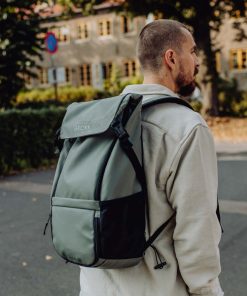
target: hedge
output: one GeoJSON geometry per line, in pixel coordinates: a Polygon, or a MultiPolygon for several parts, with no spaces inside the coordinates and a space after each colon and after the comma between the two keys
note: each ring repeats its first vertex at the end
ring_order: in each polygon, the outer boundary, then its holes
{"type": "Polygon", "coordinates": [[[65,112],[65,108],[45,108],[38,110],[27,109],[23,110],[18,110],[14,109],[3,112],[0,112],[0,132],[1,136],[0,145],[0,174],[6,174],[14,170],[18,170],[31,167],[38,167],[47,164],[55,159],[54,135],[61,123],[65,112]]]}
{"type": "Polygon", "coordinates": [[[22,90],[17,96],[14,102],[12,102],[13,107],[20,109],[26,108],[28,107],[35,108],[55,106],[66,106],[71,103],[74,102],[89,101],[95,99],[99,99],[105,97],[105,93],[103,91],[92,88],[94,87],[88,86],[75,87],[69,86],[65,86],[63,87],[58,87],[58,100],[55,100],[54,95],[55,97],[54,88],[38,89],[26,90],[22,90]]]}
{"type": "Polygon", "coordinates": [[[62,86],[58,87],[58,100],[55,100],[54,95],[55,97],[54,89],[53,87],[40,89],[40,88],[30,90],[26,89],[22,90],[17,96],[14,101],[11,102],[12,106],[19,109],[24,109],[29,107],[37,109],[44,107],[48,107],[65,106],[73,102],[80,102],[100,99],[105,98],[111,96],[119,95],[122,91],[125,86],[129,84],[141,83],[141,77],[133,77],[129,79],[124,80],[120,80],[120,78],[114,76],[114,79],[109,79],[104,82],[105,86],[103,90],[96,89],[91,86],[82,86],[78,87],[70,86],[62,86]]]}

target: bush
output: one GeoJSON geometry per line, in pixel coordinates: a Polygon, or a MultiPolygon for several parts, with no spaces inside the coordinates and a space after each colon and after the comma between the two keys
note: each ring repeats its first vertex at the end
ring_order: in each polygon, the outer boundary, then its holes
{"type": "Polygon", "coordinates": [[[30,107],[35,108],[58,106],[66,106],[71,103],[77,101],[88,101],[104,97],[104,93],[101,91],[89,86],[85,86],[77,87],[65,86],[67,87],[58,87],[58,101],[53,97],[55,96],[54,92],[54,88],[41,89],[25,90],[21,91],[17,96],[15,102],[13,103],[14,107],[21,108],[21,109],[30,107]]]}
{"type": "Polygon", "coordinates": [[[201,101],[197,100],[189,100],[190,105],[193,107],[194,111],[198,112],[199,113],[201,112],[203,105],[201,101]]]}
{"type": "Polygon", "coordinates": [[[110,77],[104,81],[105,97],[111,96],[115,96],[120,94],[125,87],[130,84],[138,84],[142,83],[142,79],[143,80],[141,76],[135,76],[128,78],[122,78],[120,69],[114,65],[113,66],[110,77]]]}
{"type": "Polygon", "coordinates": [[[232,107],[233,113],[235,116],[246,117],[247,117],[247,92],[241,92],[241,97],[240,101],[236,101],[236,100],[232,102],[232,107]]]}
{"type": "Polygon", "coordinates": [[[0,174],[5,174],[13,170],[17,170],[32,167],[37,167],[48,163],[55,159],[54,148],[54,138],[55,132],[60,125],[65,112],[65,108],[55,108],[35,110],[30,109],[20,110],[13,109],[4,112],[0,112],[0,132],[1,136],[0,155],[0,174]]]}
{"type": "Polygon", "coordinates": [[[224,80],[220,78],[219,81],[218,86],[219,94],[218,99],[219,97],[219,107],[220,115],[223,116],[230,116],[243,117],[247,116],[247,92],[242,91],[238,90],[238,88],[237,81],[233,79],[234,80],[224,80]]]}
{"type": "Polygon", "coordinates": [[[113,69],[110,79],[105,80],[104,85],[105,90],[99,90],[89,86],[74,87],[70,86],[60,87],[58,89],[58,100],[55,100],[54,96],[55,96],[54,88],[39,89],[25,90],[21,91],[17,96],[15,102],[12,102],[13,107],[20,109],[32,108],[35,109],[63,106],[65,107],[74,102],[78,102],[94,100],[105,98],[111,96],[119,95],[127,84],[134,84],[141,83],[142,79],[141,77],[133,77],[126,79],[121,79],[120,74],[116,68],[113,69]]]}

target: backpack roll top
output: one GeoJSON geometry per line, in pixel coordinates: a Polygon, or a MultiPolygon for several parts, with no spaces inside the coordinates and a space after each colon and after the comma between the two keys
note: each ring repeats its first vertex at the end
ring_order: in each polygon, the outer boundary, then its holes
{"type": "Polygon", "coordinates": [[[51,200],[51,226],[53,243],[57,253],[67,261],[84,266],[108,268],[121,268],[135,265],[142,259],[145,243],[145,201],[146,197],[142,165],[141,122],[141,105],[142,95],[128,94],[98,101],[82,103],[74,103],[69,106],[61,127],[60,138],[63,142],[63,146],[58,163],[53,184],[51,200]]]}

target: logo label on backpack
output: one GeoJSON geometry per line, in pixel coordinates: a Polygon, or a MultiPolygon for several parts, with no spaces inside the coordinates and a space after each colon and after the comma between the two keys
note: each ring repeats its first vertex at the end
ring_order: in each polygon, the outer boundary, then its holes
{"type": "Polygon", "coordinates": [[[81,131],[90,130],[88,129],[92,128],[92,126],[91,122],[87,121],[82,121],[84,122],[79,123],[74,126],[74,130],[77,131],[81,131]]]}
{"type": "Polygon", "coordinates": [[[84,131],[86,131],[94,129],[94,130],[102,127],[102,124],[104,127],[104,122],[106,122],[108,121],[108,117],[104,117],[106,118],[100,118],[99,120],[89,121],[81,121],[74,125],[74,127],[73,127],[75,132],[84,131]]]}

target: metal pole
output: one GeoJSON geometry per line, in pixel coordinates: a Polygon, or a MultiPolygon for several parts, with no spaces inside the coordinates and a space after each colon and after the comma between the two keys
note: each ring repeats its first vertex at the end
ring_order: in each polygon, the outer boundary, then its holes
{"type": "Polygon", "coordinates": [[[54,62],[52,54],[51,56],[50,54],[51,58],[51,63],[53,71],[52,70],[53,74],[53,78],[54,82],[53,84],[54,86],[55,100],[58,101],[58,91],[57,78],[57,74],[56,69],[54,65],[54,62]]]}

